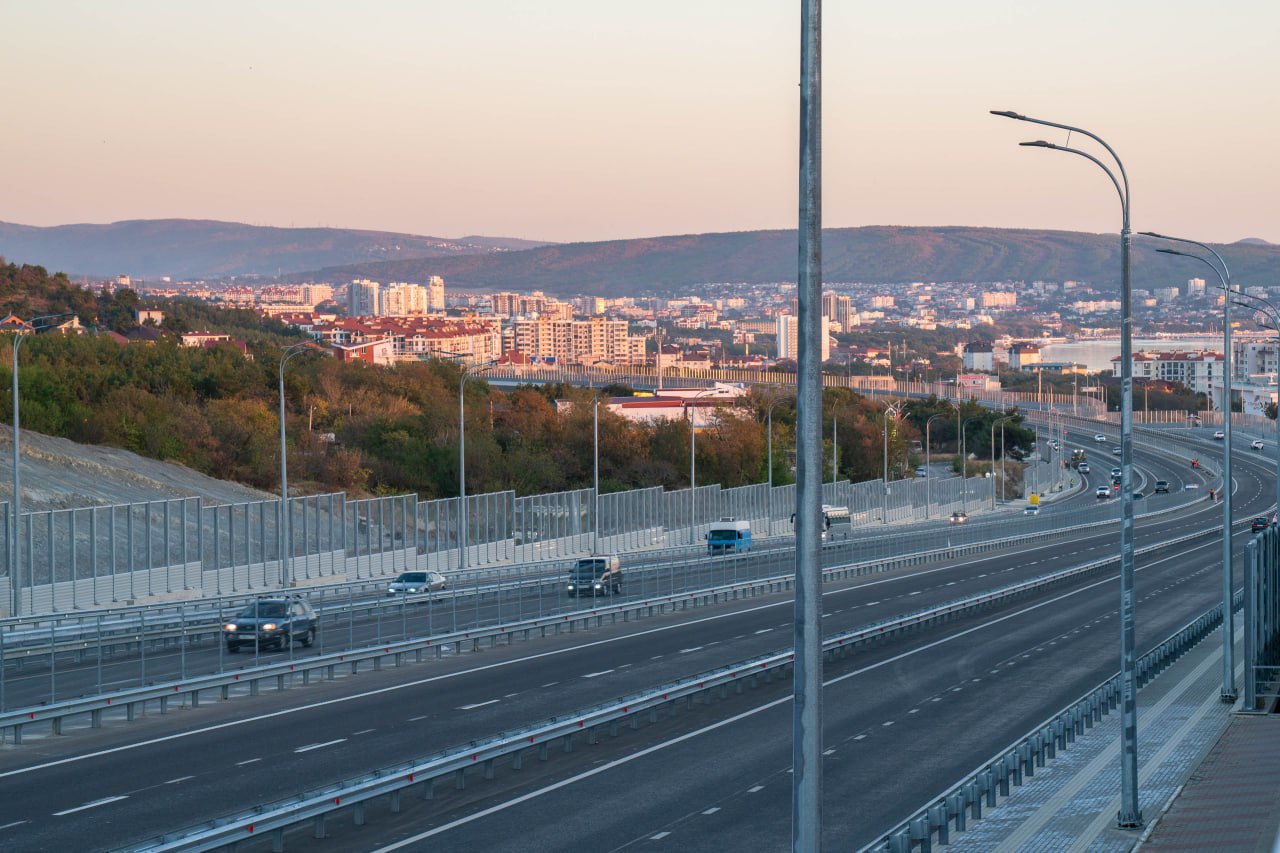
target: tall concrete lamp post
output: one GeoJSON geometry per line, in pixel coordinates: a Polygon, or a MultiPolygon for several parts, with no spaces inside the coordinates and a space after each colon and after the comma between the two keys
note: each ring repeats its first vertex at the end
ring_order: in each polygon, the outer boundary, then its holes
{"type": "Polygon", "coordinates": [[[926,467],[926,500],[925,515],[927,520],[930,514],[931,496],[931,486],[932,474],[930,464],[930,451],[931,439],[930,435],[931,425],[935,419],[948,417],[940,412],[929,417],[926,422],[926,439],[925,443],[926,467]]]}
{"type": "Polygon", "coordinates": [[[279,533],[279,550],[281,561],[281,588],[292,586],[294,582],[291,573],[291,552],[290,523],[288,501],[288,486],[284,376],[286,363],[295,357],[317,347],[313,341],[302,341],[291,345],[284,350],[279,365],[279,419],[281,486],[279,533]]]}
{"type": "Polygon", "coordinates": [[[1220,255],[1206,244],[1183,238],[1171,237],[1153,232],[1140,232],[1145,236],[1196,246],[1211,254],[1218,264],[1197,253],[1165,248],[1156,249],[1160,253],[1185,257],[1203,264],[1211,269],[1219,279],[1224,295],[1223,334],[1224,357],[1222,410],[1223,414],[1224,454],[1222,496],[1223,517],[1222,538],[1222,607],[1223,683],[1221,693],[1222,702],[1233,703],[1237,697],[1234,672],[1234,610],[1232,604],[1233,582],[1233,560],[1231,536],[1233,479],[1232,474],[1232,382],[1233,360],[1231,337],[1231,307],[1234,294],[1229,269],[1220,255]]]}
{"type": "MultiPolygon", "coordinates": [[[[1242,292],[1236,292],[1234,296],[1254,300],[1265,308],[1257,305],[1250,305],[1246,302],[1236,301],[1237,306],[1261,310],[1268,315],[1273,324],[1272,330],[1277,332],[1277,338],[1276,342],[1278,357],[1280,357],[1280,308],[1267,299],[1242,292]]],[[[1276,421],[1275,457],[1276,465],[1276,501],[1277,511],[1280,512],[1280,411],[1278,411],[1276,421]]],[[[1277,375],[1277,384],[1280,389],[1280,371],[1277,375]]],[[[1276,404],[1280,407],[1280,396],[1276,404]]]]}
{"type": "Polygon", "coordinates": [[[1118,194],[1121,207],[1120,253],[1121,271],[1121,415],[1120,419],[1122,486],[1120,546],[1121,723],[1121,806],[1117,816],[1117,827],[1129,829],[1142,827],[1143,823],[1138,797],[1136,683],[1136,655],[1134,559],[1134,521],[1132,447],[1132,343],[1130,190],[1124,166],[1114,149],[1099,136],[1082,128],[1026,116],[1010,111],[991,111],[993,115],[1076,133],[1093,140],[1104,149],[1114,163],[1115,171],[1095,155],[1082,150],[1041,140],[1019,143],[1023,146],[1070,153],[1088,159],[1108,176],[1118,194]]]}
{"type": "MultiPolygon", "coordinates": [[[[71,315],[65,313],[36,316],[26,323],[30,330],[15,331],[12,349],[12,499],[11,504],[12,526],[9,570],[12,595],[12,616],[20,616],[22,586],[19,580],[22,558],[21,535],[20,423],[19,371],[18,366],[19,351],[28,334],[35,334],[48,326],[41,322],[71,315]]],[[[28,575],[28,586],[34,586],[33,578],[28,575]]]]}

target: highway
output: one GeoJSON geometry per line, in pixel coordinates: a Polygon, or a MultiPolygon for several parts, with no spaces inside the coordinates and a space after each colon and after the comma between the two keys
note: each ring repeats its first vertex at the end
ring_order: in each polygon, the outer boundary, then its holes
{"type": "MultiPolygon", "coordinates": [[[[589,606],[589,599],[568,599],[563,592],[564,570],[525,567],[509,570],[505,587],[492,579],[489,569],[472,577],[470,585],[462,577],[434,603],[422,598],[389,598],[381,594],[327,595],[318,641],[310,650],[298,644],[286,653],[271,647],[226,654],[211,629],[219,620],[192,615],[193,625],[181,642],[148,642],[141,652],[130,631],[121,633],[100,654],[90,620],[84,648],[59,652],[51,668],[47,651],[50,634],[36,632],[27,657],[18,655],[12,638],[7,642],[7,664],[0,674],[0,710],[28,707],[52,701],[119,690],[144,683],[157,683],[234,670],[287,658],[297,659],[411,637],[429,636],[481,626],[503,624],[589,606]]],[[[791,572],[791,552],[789,541],[769,540],[749,555],[709,559],[692,549],[658,555],[628,555],[624,598],[639,599],[791,572]]],[[[954,529],[944,520],[888,531],[877,527],[847,542],[829,543],[825,557],[828,565],[902,553],[907,547],[939,547],[967,536],[968,541],[1061,525],[1062,513],[1073,512],[1082,519],[1114,511],[1116,506],[1097,506],[1085,476],[1086,487],[1046,507],[1040,518],[1008,517],[972,522],[963,529],[954,529]],[[924,537],[932,535],[935,543],[928,546],[924,537]]],[[[1184,481],[1202,483],[1205,477],[1197,472],[1170,468],[1169,461],[1153,458],[1146,463],[1173,483],[1174,495],[1159,501],[1185,501],[1180,492],[1184,481]]],[[[1100,482],[1107,481],[1104,473],[1090,475],[1100,482]]]]}
{"type": "MultiPolygon", "coordinates": [[[[789,645],[791,621],[790,597],[776,595],[448,658],[418,667],[367,673],[312,687],[209,704],[136,723],[40,739],[0,753],[0,776],[8,793],[0,844],[15,850],[64,850],[68,839],[94,839],[92,849],[107,849],[293,793],[789,645]]],[[[828,667],[827,827],[832,844],[864,843],[1115,669],[1115,581],[1109,571],[1046,595],[876,646],[828,667]]],[[[790,714],[787,684],[779,683],[659,723],[517,772],[503,769],[495,782],[470,781],[465,792],[441,789],[430,810],[409,805],[399,817],[370,813],[370,825],[348,833],[345,820],[331,820],[329,849],[365,849],[440,826],[537,791],[553,780],[567,784],[414,843],[418,849],[500,849],[615,848],[663,834],[695,850],[744,840],[766,849],[785,846],[789,819],[790,714]],[[588,769],[597,773],[574,783],[567,781],[588,769]]],[[[1113,529],[1053,543],[1014,548],[975,558],[829,584],[824,629],[829,634],[1115,552],[1113,529]]],[[[1214,538],[1139,560],[1139,641],[1149,645],[1211,604],[1218,591],[1214,538]]],[[[1246,457],[1236,473],[1241,518],[1265,508],[1273,489],[1268,468],[1246,457]]],[[[1210,524],[1218,507],[1205,503],[1139,525],[1139,543],[1210,524]]],[[[1151,475],[1182,476],[1170,463],[1154,462],[1151,475]]]]}

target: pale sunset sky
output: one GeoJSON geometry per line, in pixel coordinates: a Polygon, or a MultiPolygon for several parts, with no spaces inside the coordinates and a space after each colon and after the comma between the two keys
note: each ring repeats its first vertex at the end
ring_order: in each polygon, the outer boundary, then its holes
{"type": "MultiPolygon", "coordinates": [[[[796,226],[797,198],[799,0],[424,0],[348,2],[95,2],[0,0],[0,220],[36,225],[168,217],[223,219],[264,225],[368,228],[449,237],[477,234],[569,241],[796,226]]],[[[1118,201],[1104,175],[1076,156],[1016,146],[1026,139],[1066,142],[1065,134],[989,116],[989,109],[1006,109],[1088,128],[1108,140],[1125,161],[1133,188],[1133,226],[1223,243],[1254,236],[1280,243],[1280,102],[1280,4],[1270,0],[1082,0],[1054,3],[1002,0],[882,2],[826,1],[824,11],[824,221],[826,225],[968,225],[1118,231],[1118,201]]]]}

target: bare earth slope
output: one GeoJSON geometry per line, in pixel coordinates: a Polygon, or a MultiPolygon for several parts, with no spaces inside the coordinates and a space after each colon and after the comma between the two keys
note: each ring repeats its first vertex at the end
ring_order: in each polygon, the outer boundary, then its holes
{"type": "MultiPolygon", "coordinates": [[[[208,503],[230,503],[271,499],[278,496],[235,483],[208,477],[177,463],[152,460],[118,448],[77,444],[73,441],[23,430],[21,438],[22,461],[21,476],[23,511],[130,503],[171,498],[200,496],[208,503]]],[[[0,500],[9,500],[12,495],[12,428],[0,427],[0,500]]]]}

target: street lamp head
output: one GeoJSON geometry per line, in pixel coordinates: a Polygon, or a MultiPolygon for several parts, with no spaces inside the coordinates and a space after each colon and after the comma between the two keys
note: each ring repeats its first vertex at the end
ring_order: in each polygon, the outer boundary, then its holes
{"type": "Polygon", "coordinates": [[[1035,141],[1029,141],[1018,143],[1022,147],[1036,147],[1052,149],[1059,149],[1058,145],[1042,140],[1037,140],[1035,141]]]}
{"type": "Polygon", "coordinates": [[[1143,231],[1141,232],[1137,232],[1141,235],[1160,239],[1172,239],[1160,233],[1148,231],[1143,231]]]}
{"type": "Polygon", "coordinates": [[[1017,120],[1025,120],[1025,116],[1022,115],[1010,110],[989,110],[990,114],[1001,117],[1011,118],[1017,120]]]}
{"type": "Polygon", "coordinates": [[[1181,256],[1188,257],[1199,257],[1189,253],[1169,248],[1160,248],[1155,250],[1159,253],[1181,256]]]}

